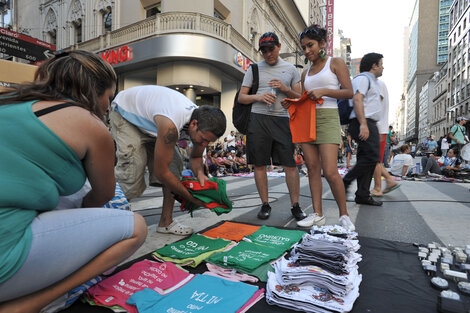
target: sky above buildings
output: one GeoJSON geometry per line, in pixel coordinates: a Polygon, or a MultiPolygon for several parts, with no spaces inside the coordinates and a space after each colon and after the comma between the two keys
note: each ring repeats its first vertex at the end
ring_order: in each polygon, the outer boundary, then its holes
{"type": "MultiPolygon", "coordinates": [[[[376,52],[384,55],[384,72],[381,79],[386,83],[389,93],[390,104],[389,123],[395,119],[395,113],[400,103],[401,95],[403,91],[404,61],[404,44],[408,45],[404,41],[404,29],[408,26],[414,5],[415,0],[334,0],[335,9],[334,14],[334,23],[335,31],[339,29],[343,30],[343,36],[351,39],[352,48],[351,55],[352,58],[360,58],[365,54],[371,52],[376,52]]],[[[433,51],[429,53],[437,53],[437,51],[433,51]]]]}

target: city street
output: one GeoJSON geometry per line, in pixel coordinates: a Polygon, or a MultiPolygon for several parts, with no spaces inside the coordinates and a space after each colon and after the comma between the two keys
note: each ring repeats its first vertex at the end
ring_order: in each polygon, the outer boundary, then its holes
{"type": "MultiPolygon", "coordinates": [[[[426,244],[434,241],[455,246],[470,244],[470,183],[425,182],[419,181],[401,181],[401,187],[381,198],[384,203],[381,207],[358,205],[354,202],[355,185],[350,188],[347,205],[351,218],[360,236],[410,243],[426,244]]],[[[256,216],[261,204],[254,183],[254,178],[244,177],[223,177],[227,184],[227,194],[233,202],[233,209],[231,213],[219,216],[207,210],[196,211],[191,219],[188,213],[181,212],[176,203],[174,217],[179,221],[194,228],[196,232],[224,220],[261,224],[284,227],[297,227],[290,213],[290,201],[284,177],[269,177],[270,200],[272,208],[271,216],[267,221],[259,220],[256,216]]],[[[161,189],[149,187],[143,196],[131,202],[133,210],[143,215],[146,219],[149,226],[149,235],[145,245],[135,255],[140,256],[171,242],[181,239],[180,236],[156,233],[156,224],[159,219],[162,196],[161,189]]],[[[338,210],[328,185],[323,178],[323,211],[327,219],[327,224],[338,224],[338,210]]],[[[301,175],[300,206],[307,214],[313,213],[307,177],[301,175]]]]}

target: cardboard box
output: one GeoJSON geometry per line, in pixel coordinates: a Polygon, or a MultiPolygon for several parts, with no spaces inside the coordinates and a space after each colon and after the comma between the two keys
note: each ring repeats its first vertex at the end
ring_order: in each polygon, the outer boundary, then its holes
{"type": "Polygon", "coordinates": [[[37,66],[16,62],[5,60],[0,60],[0,92],[3,91],[8,90],[8,88],[17,84],[33,81],[37,66]]]}

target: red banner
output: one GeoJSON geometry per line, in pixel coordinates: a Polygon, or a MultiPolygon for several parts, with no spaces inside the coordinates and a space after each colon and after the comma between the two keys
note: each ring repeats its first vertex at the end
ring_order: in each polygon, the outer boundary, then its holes
{"type": "Polygon", "coordinates": [[[334,0],[327,0],[326,3],[326,27],[325,27],[327,31],[327,46],[326,51],[327,55],[333,57],[333,53],[334,23],[334,0]]]}

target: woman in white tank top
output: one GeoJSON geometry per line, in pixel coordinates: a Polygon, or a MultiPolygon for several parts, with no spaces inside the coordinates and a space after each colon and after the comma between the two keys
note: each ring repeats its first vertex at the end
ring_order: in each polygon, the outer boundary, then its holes
{"type": "Polygon", "coordinates": [[[348,230],[352,231],[356,228],[350,220],[346,205],[346,198],[344,185],[337,168],[337,155],[341,137],[340,133],[341,129],[337,105],[337,99],[352,98],[353,91],[348,69],[344,61],[340,58],[327,57],[325,52],[326,40],[326,30],[316,25],[312,25],[300,33],[300,41],[305,57],[311,62],[311,66],[302,74],[302,90],[307,92],[308,96],[314,100],[323,99],[323,104],[317,104],[316,111],[316,141],[300,144],[303,151],[307,167],[310,189],[315,213],[296,223],[302,227],[310,227],[314,225],[324,225],[326,221],[322,211],[322,188],[321,169],[326,178],[339,208],[340,224],[348,230]]]}

